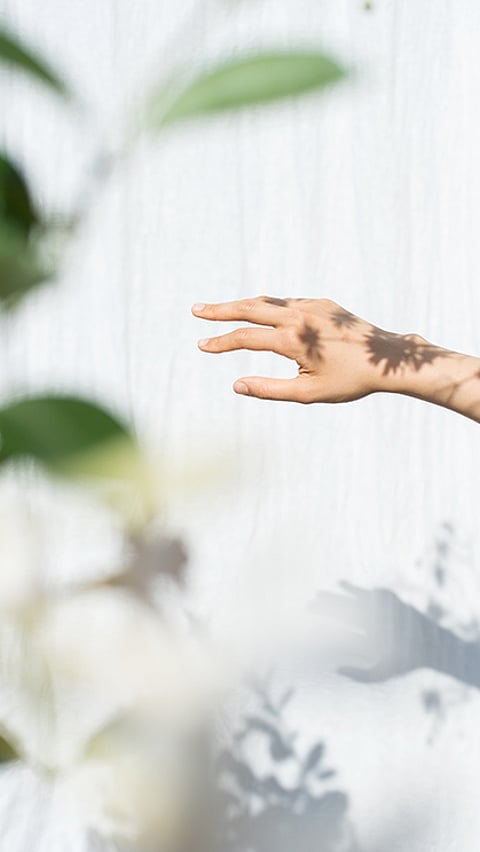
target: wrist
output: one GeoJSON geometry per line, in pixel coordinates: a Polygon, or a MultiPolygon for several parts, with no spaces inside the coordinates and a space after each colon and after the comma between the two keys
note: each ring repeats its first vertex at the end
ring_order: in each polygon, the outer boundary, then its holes
{"type": "Polygon", "coordinates": [[[403,335],[405,356],[395,369],[388,370],[382,377],[381,390],[410,396],[460,412],[480,422],[480,358],[440,347],[433,344],[418,334],[403,335]]]}

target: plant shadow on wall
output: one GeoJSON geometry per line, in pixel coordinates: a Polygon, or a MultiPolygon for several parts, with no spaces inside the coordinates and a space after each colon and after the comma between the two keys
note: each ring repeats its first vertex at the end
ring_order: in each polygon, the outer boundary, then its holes
{"type": "Polygon", "coordinates": [[[287,718],[290,705],[295,698],[295,688],[282,686],[274,671],[266,677],[258,678],[250,684],[252,702],[249,711],[240,719],[219,751],[214,768],[215,804],[215,839],[205,852],[333,852],[412,852],[423,847],[415,844],[425,830],[425,818],[410,814],[401,828],[388,825],[380,814],[375,825],[375,840],[361,844],[350,815],[350,796],[338,785],[337,772],[331,767],[324,741],[317,739],[307,745],[299,743],[299,733],[287,718]]]}
{"type": "MultiPolygon", "coordinates": [[[[370,684],[384,682],[420,669],[431,670],[449,676],[461,686],[457,689],[433,687],[421,691],[420,700],[423,708],[434,719],[430,740],[450,708],[470,697],[472,688],[480,690],[480,619],[474,615],[464,620],[449,611],[448,588],[450,577],[449,560],[454,556],[455,542],[455,528],[450,522],[443,522],[436,536],[428,560],[427,584],[434,589],[429,592],[424,611],[406,602],[395,592],[387,588],[365,589],[346,582],[342,583],[343,593],[320,592],[312,608],[326,613],[347,630],[356,629],[356,644],[361,646],[365,665],[345,665],[338,670],[341,674],[359,683],[370,684]]],[[[458,581],[458,570],[452,574],[458,581]]]]}
{"type": "Polygon", "coordinates": [[[286,708],[293,696],[292,688],[276,699],[269,681],[253,686],[257,702],[257,710],[246,717],[234,735],[231,747],[220,752],[216,767],[219,788],[218,803],[221,816],[219,822],[218,852],[242,852],[247,849],[257,852],[292,852],[297,848],[305,852],[360,852],[348,814],[348,796],[343,792],[331,787],[335,772],[325,764],[326,749],[323,741],[314,742],[305,752],[296,744],[297,735],[287,727],[284,717],[286,708]],[[267,773],[257,770],[252,755],[258,756],[263,750],[271,767],[267,773]],[[289,781],[279,780],[278,774],[288,775],[289,781]]]}

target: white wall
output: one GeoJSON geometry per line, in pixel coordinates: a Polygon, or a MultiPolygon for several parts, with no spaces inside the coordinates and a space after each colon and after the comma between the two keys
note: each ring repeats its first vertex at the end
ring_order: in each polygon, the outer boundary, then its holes
{"type": "MultiPolygon", "coordinates": [[[[251,112],[172,132],[161,141],[146,141],[93,204],[82,244],[74,251],[61,288],[39,292],[8,325],[1,378],[4,390],[35,388],[74,389],[105,397],[132,418],[141,436],[174,460],[210,458],[219,446],[234,455],[235,469],[218,492],[170,503],[171,524],[190,540],[197,607],[221,630],[245,615],[252,597],[288,606],[309,601],[320,587],[333,588],[342,577],[367,587],[388,585],[422,609],[433,591],[427,556],[442,521],[451,522],[458,540],[443,597],[453,628],[480,616],[479,533],[476,496],[480,470],[477,423],[416,400],[383,395],[340,406],[300,406],[239,398],[230,390],[234,378],[253,373],[291,375],[293,366],[267,354],[241,352],[213,358],[195,348],[205,328],[188,311],[193,301],[218,301],[264,293],[280,296],[327,296],[382,327],[401,332],[416,331],[442,346],[477,354],[480,307],[480,122],[478,118],[480,7],[472,0],[453,4],[448,0],[377,0],[369,13],[358,0],[250,0],[230,4],[201,0],[194,21],[169,49],[175,30],[192,12],[192,3],[46,0],[1,0],[4,19],[48,52],[87,104],[84,113],[73,113],[43,92],[9,74],[1,79],[2,126],[9,149],[18,152],[47,210],[70,204],[85,183],[88,164],[101,143],[116,144],[120,120],[155,73],[181,56],[196,62],[254,45],[322,44],[354,69],[350,82],[329,94],[260,113],[251,112]]],[[[325,739],[363,846],[376,836],[378,816],[402,822],[426,818],[419,850],[477,852],[480,827],[477,793],[480,774],[477,693],[450,710],[432,745],[428,741],[430,723],[418,699],[425,684],[457,695],[455,682],[434,673],[418,673],[370,687],[311,672],[297,684],[296,719],[325,739]]]]}

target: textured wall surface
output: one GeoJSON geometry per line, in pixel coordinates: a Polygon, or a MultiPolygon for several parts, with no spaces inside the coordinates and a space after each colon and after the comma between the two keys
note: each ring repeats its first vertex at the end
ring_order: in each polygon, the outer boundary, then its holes
{"type": "MultiPolygon", "coordinates": [[[[254,46],[321,45],[354,69],[348,82],[326,95],[178,129],[159,140],[145,139],[104,188],[94,194],[81,242],[72,252],[61,286],[40,291],[2,329],[1,389],[5,394],[14,389],[75,389],[105,398],[131,418],[143,439],[175,461],[208,462],[219,449],[233,460],[232,472],[217,489],[169,504],[171,524],[190,540],[194,594],[199,609],[220,632],[254,616],[258,604],[287,607],[312,601],[319,589],[334,589],[342,578],[365,588],[389,587],[407,604],[432,615],[431,641],[473,640],[456,654],[451,676],[422,668],[370,685],[317,671],[314,662],[295,685],[290,715],[301,732],[325,739],[361,850],[384,852],[379,825],[410,826],[415,836],[387,849],[476,852],[480,838],[478,692],[474,685],[476,623],[480,621],[479,532],[477,498],[480,464],[478,424],[417,400],[384,394],[340,406],[301,406],[236,397],[230,386],[241,374],[293,375],[293,365],[270,354],[239,352],[212,358],[195,348],[204,326],[190,315],[191,303],[259,295],[329,297],[381,327],[400,332],[417,332],[442,346],[480,355],[477,317],[480,313],[480,122],[478,118],[480,7],[474,0],[375,0],[370,11],[358,0],[245,0],[239,3],[95,0],[0,0],[1,17],[45,51],[64,71],[83,101],[84,111],[68,109],[29,83],[3,72],[0,84],[3,141],[22,161],[47,211],[69,206],[90,186],[89,166],[99,151],[117,146],[124,122],[146,84],[179,60],[198,63],[254,46]]],[[[31,841],[24,836],[17,848],[66,849],[46,822],[31,841]]],[[[400,629],[406,650],[419,636],[400,629]]]]}

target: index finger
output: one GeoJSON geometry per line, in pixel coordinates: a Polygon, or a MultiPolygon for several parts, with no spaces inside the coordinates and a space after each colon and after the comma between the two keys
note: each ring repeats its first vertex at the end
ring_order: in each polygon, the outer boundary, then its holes
{"type": "Polygon", "coordinates": [[[285,324],[289,313],[284,306],[268,303],[262,298],[210,304],[196,304],[192,306],[192,313],[201,318],[218,321],[246,321],[258,324],[277,327],[285,324]]]}

